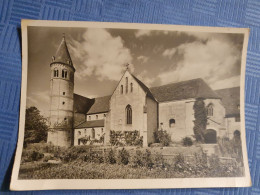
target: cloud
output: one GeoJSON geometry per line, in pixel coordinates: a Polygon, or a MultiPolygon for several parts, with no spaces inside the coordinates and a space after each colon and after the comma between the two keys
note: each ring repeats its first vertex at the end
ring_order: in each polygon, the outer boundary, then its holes
{"type": "Polygon", "coordinates": [[[165,57],[167,57],[171,59],[176,52],[178,50],[175,48],[170,48],[172,49],[167,49],[161,54],[165,57]]]}
{"type": "MultiPolygon", "coordinates": [[[[114,37],[105,29],[89,29],[82,35],[83,41],[72,40],[71,53],[79,62],[76,68],[77,68],[76,77],[83,78],[86,76],[94,75],[99,81],[108,80],[117,80],[121,77],[122,72],[125,68],[125,63],[132,63],[132,57],[129,49],[124,46],[124,42],[120,36],[114,37]]],[[[129,68],[133,69],[133,65],[130,65],[129,68]]]]}
{"type": "Polygon", "coordinates": [[[159,77],[163,85],[170,82],[178,82],[183,80],[187,80],[197,78],[202,78],[206,80],[209,85],[214,86],[219,86],[216,84],[222,80],[226,80],[226,82],[230,82],[230,86],[234,84],[229,78],[236,76],[240,74],[240,60],[241,52],[235,45],[235,44],[227,39],[223,42],[224,38],[220,36],[221,37],[209,37],[207,41],[196,41],[189,43],[185,43],[177,47],[178,54],[182,55],[184,57],[177,64],[177,68],[173,70],[168,69],[168,70],[159,75],[159,77]]]}
{"type": "Polygon", "coordinates": [[[148,71],[147,70],[143,70],[140,74],[137,75],[137,78],[143,82],[146,86],[151,87],[154,82],[155,82],[157,78],[155,77],[151,77],[148,71]]]}
{"type": "Polygon", "coordinates": [[[28,107],[34,106],[38,108],[43,116],[47,117],[49,116],[49,102],[50,100],[49,91],[46,90],[46,91],[33,92],[33,93],[27,96],[27,100],[26,105],[28,107]],[[47,104],[48,106],[46,106],[47,104]]]}
{"type": "Polygon", "coordinates": [[[141,56],[143,55],[137,57],[137,58],[140,62],[145,63],[147,62],[149,58],[146,56],[141,56]]]}
{"type": "Polygon", "coordinates": [[[216,90],[219,89],[228,88],[240,86],[240,75],[236,75],[238,76],[235,76],[221,80],[217,81],[211,85],[212,89],[216,90]]]}
{"type": "Polygon", "coordinates": [[[152,31],[150,30],[138,30],[135,34],[136,38],[139,38],[143,36],[147,36],[151,35],[152,31]]]}

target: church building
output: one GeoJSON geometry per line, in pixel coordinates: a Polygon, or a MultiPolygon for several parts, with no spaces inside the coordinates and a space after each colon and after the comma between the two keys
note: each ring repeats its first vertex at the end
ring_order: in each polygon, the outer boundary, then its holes
{"type": "Polygon", "coordinates": [[[234,124],[238,121],[239,107],[231,108],[229,103],[230,98],[227,93],[232,94],[234,90],[220,91],[213,91],[202,78],[201,78],[149,88],[126,68],[122,76],[112,94],[108,96],[93,98],[88,98],[74,93],[74,79],[75,69],[72,62],[66,42],[64,36],[60,45],[50,64],[51,77],[50,84],[50,124],[47,141],[59,146],[66,146],[91,144],[102,145],[109,145],[110,131],[137,131],[143,139],[143,146],[147,146],[154,142],[154,132],[160,130],[165,130],[171,137],[172,141],[179,142],[186,137],[194,137],[194,111],[193,106],[198,97],[204,100],[207,111],[207,129],[212,132],[215,138],[229,136],[236,130],[240,130],[239,125],[234,124]],[[230,113],[227,114],[227,106],[230,113]],[[234,119],[231,117],[238,117],[234,119]]]}

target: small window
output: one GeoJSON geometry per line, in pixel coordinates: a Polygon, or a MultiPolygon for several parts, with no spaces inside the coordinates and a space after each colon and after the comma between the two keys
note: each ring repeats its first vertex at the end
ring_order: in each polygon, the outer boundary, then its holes
{"type": "Polygon", "coordinates": [[[98,120],[98,115],[96,115],[96,120],[98,120]]]}
{"type": "Polygon", "coordinates": [[[68,120],[66,119],[68,118],[64,118],[64,121],[68,120]]]}
{"type": "Polygon", "coordinates": [[[213,116],[213,104],[209,104],[207,107],[207,116],[213,116]]]}
{"type": "Polygon", "coordinates": [[[128,93],[128,77],[126,77],[126,93],[128,93]]]}
{"type": "Polygon", "coordinates": [[[237,108],[240,109],[240,104],[239,105],[238,103],[237,108]]]}
{"type": "Polygon", "coordinates": [[[63,92],[63,95],[65,95],[65,92],[63,92]]]}
{"type": "Polygon", "coordinates": [[[91,120],[91,116],[89,116],[89,120],[91,120]]]}
{"type": "Polygon", "coordinates": [[[81,135],[81,131],[78,131],[78,135],[81,135]]]}
{"type": "Polygon", "coordinates": [[[170,119],[169,122],[169,127],[174,127],[175,123],[175,119],[170,119]]]}
{"type": "Polygon", "coordinates": [[[131,83],[130,86],[131,90],[130,88],[131,92],[133,92],[133,83],[131,83]]]}
{"type": "Polygon", "coordinates": [[[103,133],[103,128],[101,128],[101,132],[103,133]]]}
{"type": "Polygon", "coordinates": [[[86,133],[86,131],[88,130],[84,129],[85,135],[86,133]]]}
{"type": "Polygon", "coordinates": [[[65,105],[65,102],[62,102],[63,105],[65,105]]]}
{"type": "Polygon", "coordinates": [[[106,116],[106,114],[104,114],[104,119],[106,116]]]}
{"type": "Polygon", "coordinates": [[[92,128],[92,133],[91,134],[93,139],[95,139],[95,130],[96,129],[92,128]]]}
{"type": "Polygon", "coordinates": [[[121,85],[120,89],[120,93],[123,94],[123,85],[121,85]]]}

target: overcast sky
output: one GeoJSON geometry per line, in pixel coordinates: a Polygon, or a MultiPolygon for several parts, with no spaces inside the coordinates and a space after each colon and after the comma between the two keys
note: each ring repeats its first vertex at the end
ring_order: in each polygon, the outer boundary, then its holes
{"type": "Polygon", "coordinates": [[[106,29],[66,28],[42,27],[29,27],[28,32],[28,45],[29,52],[27,100],[27,107],[33,105],[39,108],[44,115],[48,117],[49,103],[50,65],[53,54],[54,56],[62,38],[62,33],[66,33],[66,39],[73,63],[76,69],[75,78],[74,92],[87,97],[95,97],[111,95],[124,71],[126,62],[130,64],[130,70],[149,87],[157,86],[175,82],[197,78],[202,78],[214,89],[218,89],[239,86],[242,47],[243,43],[243,35],[239,34],[208,33],[146,30],[106,29]]]}

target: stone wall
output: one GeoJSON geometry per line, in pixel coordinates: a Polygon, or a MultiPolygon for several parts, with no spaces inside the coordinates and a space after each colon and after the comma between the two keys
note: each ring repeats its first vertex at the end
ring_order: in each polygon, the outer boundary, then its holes
{"type": "Polygon", "coordinates": [[[89,114],[88,113],[86,119],[87,121],[96,120],[101,120],[105,118],[106,118],[107,114],[107,112],[105,112],[103,113],[89,114]]]}
{"type": "Polygon", "coordinates": [[[240,117],[236,118],[237,117],[229,117],[231,118],[226,118],[226,122],[227,136],[228,137],[231,139],[233,138],[234,132],[234,131],[238,130],[241,131],[241,128],[240,117]]]}
{"type": "MultiPolygon", "coordinates": [[[[158,128],[158,103],[150,98],[147,98],[147,131],[147,145],[154,142],[154,133],[158,128]]],[[[146,146],[145,144],[144,146],[146,146]]]]}
{"type": "MultiPolygon", "coordinates": [[[[85,128],[75,129],[74,132],[74,143],[75,147],[77,145],[83,145],[82,141],[80,144],[79,139],[82,138],[88,138],[90,140],[99,140],[101,136],[105,133],[105,131],[104,127],[96,127],[92,128],[85,128]],[[93,128],[95,132],[94,135],[96,136],[92,137],[92,134],[93,128]]],[[[89,142],[85,144],[90,144],[90,142],[89,142]]]]}

